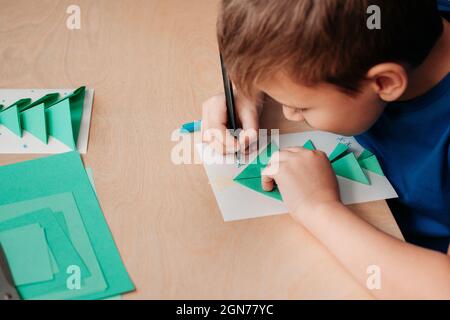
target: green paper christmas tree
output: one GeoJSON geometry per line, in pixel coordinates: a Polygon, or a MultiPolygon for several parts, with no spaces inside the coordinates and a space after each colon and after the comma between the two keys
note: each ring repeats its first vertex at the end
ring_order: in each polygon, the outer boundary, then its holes
{"type": "MultiPolygon", "coordinates": [[[[363,168],[374,173],[384,176],[382,169],[375,155],[366,149],[358,158],[352,153],[347,145],[340,143],[339,142],[329,156],[332,168],[336,175],[364,184],[371,185],[363,169],[363,168]]],[[[282,197],[276,186],[273,191],[269,192],[263,190],[261,184],[261,173],[267,166],[273,153],[279,150],[275,144],[271,143],[237,176],[233,180],[242,185],[266,196],[282,201],[282,197]]],[[[311,150],[317,150],[310,139],[302,147],[311,150]]]]}
{"type": "Polygon", "coordinates": [[[60,98],[58,93],[51,93],[33,102],[28,98],[19,100],[8,107],[0,109],[0,123],[18,136],[22,138],[22,131],[25,130],[47,145],[49,136],[54,137],[73,150],[76,149],[81,122],[85,95],[85,87],[80,87],[69,95],[60,98]]]}

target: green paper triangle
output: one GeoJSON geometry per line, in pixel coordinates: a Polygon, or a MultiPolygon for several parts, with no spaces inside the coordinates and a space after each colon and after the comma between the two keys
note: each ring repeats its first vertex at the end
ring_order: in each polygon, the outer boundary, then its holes
{"type": "Polygon", "coordinates": [[[65,99],[52,106],[46,109],[45,112],[49,135],[54,137],[70,148],[74,150],[76,149],[72,126],[71,115],[71,111],[69,99],[65,99]]]}
{"type": "Polygon", "coordinates": [[[79,134],[82,117],[84,103],[85,95],[85,87],[81,87],[74,91],[73,95],[69,98],[70,102],[71,120],[72,121],[73,135],[75,141],[78,141],[78,136],[79,134]]]}
{"type": "Polygon", "coordinates": [[[71,125],[73,132],[73,137],[75,142],[77,142],[80,128],[81,124],[83,109],[84,104],[85,92],[86,87],[83,86],[77,89],[72,93],[62,98],[49,106],[45,106],[48,108],[52,108],[55,105],[59,104],[63,101],[68,100],[70,105],[70,115],[71,125]]]}
{"type": "Polygon", "coordinates": [[[303,149],[304,148],[308,149],[312,151],[316,150],[316,149],[311,140],[309,140],[303,145],[303,149]]]}
{"type": "Polygon", "coordinates": [[[355,181],[365,184],[370,185],[369,181],[367,177],[360,166],[354,154],[351,153],[337,160],[331,164],[334,171],[335,171],[336,175],[355,181]]]}
{"type": "Polygon", "coordinates": [[[350,148],[346,145],[341,143],[338,143],[335,148],[332,152],[329,157],[329,161],[332,162],[336,160],[345,154],[349,149],[350,148]]]}
{"type": "Polygon", "coordinates": [[[379,175],[384,176],[384,174],[380,165],[380,164],[375,155],[373,155],[366,158],[361,159],[363,160],[358,159],[358,162],[362,168],[366,169],[379,175]]]}
{"type": "Polygon", "coordinates": [[[28,105],[24,105],[19,107],[19,112],[23,112],[36,106],[38,106],[42,104],[46,107],[51,105],[58,100],[59,94],[57,93],[50,93],[28,105]]]}
{"type": "Polygon", "coordinates": [[[271,143],[261,152],[258,155],[234,180],[243,179],[254,178],[256,177],[261,178],[261,172],[268,164],[273,153],[277,152],[279,150],[277,145],[275,143],[271,143]]]}
{"type": "Polygon", "coordinates": [[[370,157],[373,156],[373,153],[368,150],[365,149],[358,158],[358,160],[362,160],[370,157]]]}
{"type": "Polygon", "coordinates": [[[22,128],[30,133],[46,144],[48,141],[46,124],[44,104],[43,103],[39,105],[27,110],[20,113],[21,118],[22,128]]]}
{"type": "Polygon", "coordinates": [[[1,123],[11,131],[15,134],[20,137],[22,137],[22,130],[21,128],[19,115],[17,106],[12,106],[5,110],[0,113],[0,123],[1,123]]]}
{"type": "Polygon", "coordinates": [[[261,182],[261,172],[268,164],[273,153],[277,152],[279,150],[277,144],[271,143],[237,176],[234,179],[234,181],[242,185],[266,196],[268,196],[276,199],[282,201],[282,197],[277,188],[275,188],[271,191],[267,192],[262,189],[261,182]]]}
{"type": "Polygon", "coordinates": [[[32,101],[32,99],[28,98],[24,98],[17,101],[4,109],[5,110],[9,109],[15,106],[20,110],[20,109],[25,107],[29,105],[32,101]]]}

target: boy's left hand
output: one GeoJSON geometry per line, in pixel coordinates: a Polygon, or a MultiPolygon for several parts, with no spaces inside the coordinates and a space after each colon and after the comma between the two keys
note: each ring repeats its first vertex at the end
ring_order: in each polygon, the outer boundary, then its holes
{"type": "Polygon", "coordinates": [[[340,203],[338,186],[336,177],[332,169],[329,161],[325,153],[320,151],[313,151],[303,148],[288,148],[273,154],[268,166],[262,173],[262,186],[265,191],[271,191],[276,183],[290,212],[296,219],[300,220],[300,215],[323,204],[336,203],[340,203]]]}

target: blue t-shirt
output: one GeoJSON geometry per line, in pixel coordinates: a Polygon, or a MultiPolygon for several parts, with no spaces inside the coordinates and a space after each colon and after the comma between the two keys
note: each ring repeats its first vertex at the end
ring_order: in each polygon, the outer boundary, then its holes
{"type": "Polygon", "coordinates": [[[448,0],[438,0],[437,3],[438,3],[438,7],[439,11],[446,12],[450,11],[450,1],[448,0]]]}
{"type": "Polygon", "coordinates": [[[389,103],[380,118],[370,130],[363,134],[356,137],[357,141],[366,148],[376,154],[386,175],[399,195],[398,199],[388,202],[406,241],[425,247],[447,253],[450,239],[450,73],[426,94],[413,100],[389,103]]]}

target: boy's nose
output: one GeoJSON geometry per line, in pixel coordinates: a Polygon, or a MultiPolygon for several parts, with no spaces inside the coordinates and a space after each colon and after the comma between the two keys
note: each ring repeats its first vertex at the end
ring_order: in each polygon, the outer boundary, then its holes
{"type": "Polygon", "coordinates": [[[303,111],[299,108],[295,108],[289,107],[283,105],[282,107],[283,109],[283,113],[286,118],[287,119],[291,121],[303,121],[304,119],[302,112],[303,111]]]}

